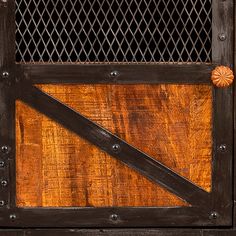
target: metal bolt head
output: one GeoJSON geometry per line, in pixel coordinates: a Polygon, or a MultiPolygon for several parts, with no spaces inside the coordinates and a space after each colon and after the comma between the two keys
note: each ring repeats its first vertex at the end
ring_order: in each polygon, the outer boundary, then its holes
{"type": "Polygon", "coordinates": [[[13,221],[17,218],[15,214],[10,214],[9,218],[11,218],[9,219],[13,221]]]}
{"type": "Polygon", "coordinates": [[[1,183],[2,186],[5,187],[9,184],[8,183],[6,180],[2,180],[1,183]]]}
{"type": "Polygon", "coordinates": [[[117,71],[112,71],[110,74],[111,77],[117,77],[119,74],[119,72],[117,71]]]}
{"type": "Polygon", "coordinates": [[[222,144],[219,146],[219,150],[222,152],[225,152],[227,148],[228,147],[224,144],[222,144]]]}
{"type": "Polygon", "coordinates": [[[5,162],[4,161],[0,161],[0,168],[5,166],[5,162]]]}
{"type": "Polygon", "coordinates": [[[6,203],[2,200],[0,200],[0,207],[4,206],[5,204],[6,203]]]}
{"type": "Polygon", "coordinates": [[[112,214],[110,217],[111,220],[113,221],[117,221],[118,219],[118,215],[116,214],[112,214]]]}
{"type": "Polygon", "coordinates": [[[5,145],[1,147],[2,152],[4,153],[8,153],[9,151],[9,147],[5,145]]]}
{"type": "Polygon", "coordinates": [[[226,39],[226,35],[224,33],[220,33],[222,34],[219,34],[219,37],[220,41],[225,41],[226,39]]]}
{"type": "Polygon", "coordinates": [[[8,78],[9,76],[9,72],[4,71],[2,74],[3,78],[8,78]]]}
{"type": "Polygon", "coordinates": [[[210,216],[209,217],[210,219],[215,220],[219,217],[219,214],[216,212],[211,212],[210,216]]]}
{"type": "Polygon", "coordinates": [[[119,152],[120,150],[120,145],[118,144],[114,144],[112,147],[113,151],[115,152],[119,152]]]}

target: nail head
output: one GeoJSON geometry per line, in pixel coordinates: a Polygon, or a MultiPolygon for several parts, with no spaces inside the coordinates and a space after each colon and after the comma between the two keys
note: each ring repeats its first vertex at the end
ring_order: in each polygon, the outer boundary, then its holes
{"type": "Polygon", "coordinates": [[[5,71],[2,73],[3,78],[8,78],[9,76],[9,72],[5,71]]]}
{"type": "Polygon", "coordinates": [[[117,71],[113,71],[109,74],[113,77],[115,77],[119,75],[119,72],[117,71]]]}
{"type": "Polygon", "coordinates": [[[117,221],[118,219],[118,215],[116,214],[112,214],[110,217],[111,220],[113,221],[117,221]]]}
{"type": "Polygon", "coordinates": [[[2,180],[1,183],[2,186],[5,187],[9,184],[8,183],[6,180],[2,180]]]}
{"type": "Polygon", "coordinates": [[[5,162],[4,161],[0,161],[0,167],[4,167],[5,166],[5,162]]]}
{"type": "Polygon", "coordinates": [[[9,147],[5,145],[1,147],[2,152],[4,153],[8,153],[9,151],[9,147]]]}
{"type": "Polygon", "coordinates": [[[215,220],[219,217],[219,214],[217,212],[213,212],[211,213],[209,218],[215,220]]]}
{"type": "Polygon", "coordinates": [[[10,219],[14,221],[16,219],[16,215],[15,214],[11,214],[9,217],[10,219]]]}
{"type": "Polygon", "coordinates": [[[221,41],[225,41],[226,39],[226,35],[224,33],[220,33],[222,34],[219,34],[219,38],[221,41]]]}
{"type": "Polygon", "coordinates": [[[0,205],[1,207],[5,205],[5,202],[2,200],[0,200],[0,205]]]}
{"type": "Polygon", "coordinates": [[[221,144],[219,147],[219,150],[223,152],[226,151],[227,148],[225,144],[221,144]]]}
{"type": "Polygon", "coordinates": [[[120,145],[118,144],[114,144],[112,147],[113,151],[115,152],[119,152],[120,150],[120,145]]]}

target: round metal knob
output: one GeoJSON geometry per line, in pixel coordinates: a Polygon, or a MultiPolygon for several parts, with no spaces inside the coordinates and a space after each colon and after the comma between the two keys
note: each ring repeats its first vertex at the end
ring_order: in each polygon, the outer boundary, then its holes
{"type": "Polygon", "coordinates": [[[234,78],[234,74],[232,70],[228,67],[224,66],[217,66],[212,72],[211,81],[212,79],[213,84],[218,87],[226,87],[230,86],[233,82],[234,78]]]}

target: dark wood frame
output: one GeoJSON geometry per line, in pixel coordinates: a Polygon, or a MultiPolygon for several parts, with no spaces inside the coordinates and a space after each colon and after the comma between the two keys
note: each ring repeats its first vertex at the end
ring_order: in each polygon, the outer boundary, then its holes
{"type": "MultiPolygon", "coordinates": [[[[119,84],[142,83],[210,84],[210,72],[217,65],[233,66],[233,0],[213,0],[213,43],[212,64],[138,64],[118,65],[114,64],[104,65],[99,64],[65,65],[47,65],[43,64],[27,65],[15,64],[15,46],[14,0],[8,0],[8,2],[0,2],[0,68],[2,76],[0,83],[0,143],[2,150],[0,157],[4,164],[0,169],[0,179],[8,181],[8,186],[0,188],[0,194],[3,205],[0,209],[0,226],[5,227],[158,227],[189,227],[224,226],[231,227],[233,218],[232,209],[232,188],[233,184],[232,165],[233,141],[233,88],[214,88],[214,114],[213,178],[213,188],[211,194],[202,193],[201,189],[186,182],[172,171],[167,171],[155,161],[152,166],[160,168],[161,172],[155,176],[149,176],[141,166],[148,164],[142,162],[146,158],[150,158],[131,147],[110,133],[106,145],[99,144],[97,139],[91,141],[109,153],[147,176],[160,184],[167,184],[169,190],[180,196],[185,196],[186,200],[192,203],[193,207],[165,208],[76,208],[53,209],[47,208],[16,208],[15,199],[15,100],[20,99],[60,122],[68,128],[78,133],[75,123],[79,121],[87,124],[100,135],[102,129],[90,121],[82,119],[79,114],[71,110],[31,85],[37,83],[106,83],[119,84]],[[130,154],[135,153],[142,156],[140,166],[134,165],[127,156],[121,160],[123,156],[111,149],[116,142],[120,145],[123,153],[130,154]],[[67,123],[60,114],[61,110],[71,115],[73,122],[67,123]],[[45,109],[45,102],[51,106],[59,108],[59,112],[51,113],[52,109],[45,109]],[[171,180],[180,179],[178,191],[171,184],[171,180]],[[110,77],[110,71],[119,71],[118,76],[110,77]],[[160,179],[162,175],[160,173],[173,176],[169,179],[160,179]],[[226,41],[219,40],[219,34],[226,34],[226,41]],[[119,218],[114,221],[111,217],[115,213],[119,218]],[[226,145],[226,150],[219,149],[221,145],[226,145]],[[10,75],[2,73],[8,71],[10,75]],[[194,191],[195,195],[190,193],[194,191]]],[[[182,235],[224,235],[227,231],[189,230],[182,230],[182,235]]],[[[58,231],[50,231],[44,230],[44,235],[54,235],[58,234],[69,235],[75,232],[87,235],[89,231],[64,230],[58,231]]],[[[136,230],[122,230],[116,231],[90,231],[99,235],[114,234],[126,235],[130,232],[135,235],[136,230]]],[[[7,235],[28,233],[34,235],[39,235],[42,231],[5,231],[1,232],[7,235]]],[[[180,235],[174,230],[155,230],[155,235],[180,235]]],[[[146,231],[139,230],[144,235],[154,235],[154,230],[146,231]]],[[[226,235],[235,234],[234,230],[228,230],[226,235]]],[[[89,135],[86,139],[92,139],[89,135]]]]}
{"type": "Polygon", "coordinates": [[[26,235],[35,236],[39,236],[43,235],[48,236],[72,236],[76,235],[83,236],[94,236],[92,235],[101,236],[235,236],[236,230],[230,229],[223,229],[225,230],[220,229],[216,230],[210,229],[181,229],[177,228],[173,229],[157,229],[153,228],[139,229],[99,229],[59,229],[61,230],[55,229],[27,229],[23,230],[19,229],[15,230],[1,230],[1,236],[28,236],[26,235]]]}

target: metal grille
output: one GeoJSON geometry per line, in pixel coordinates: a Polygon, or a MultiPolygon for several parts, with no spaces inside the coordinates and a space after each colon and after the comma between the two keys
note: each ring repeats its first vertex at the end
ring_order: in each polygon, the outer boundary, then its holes
{"type": "Polygon", "coordinates": [[[16,61],[19,62],[211,62],[211,0],[79,0],[16,0],[16,61]]]}

